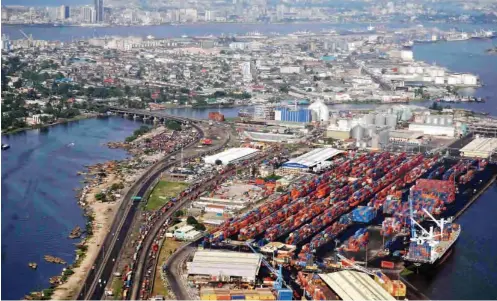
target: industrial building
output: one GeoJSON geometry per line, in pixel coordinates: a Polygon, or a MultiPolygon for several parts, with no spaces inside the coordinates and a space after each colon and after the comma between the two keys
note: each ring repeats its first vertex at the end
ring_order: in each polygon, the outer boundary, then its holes
{"type": "Polygon", "coordinates": [[[455,137],[455,127],[451,125],[446,125],[428,124],[413,123],[409,124],[409,131],[418,132],[422,132],[427,135],[440,136],[455,137]]]}
{"type": "Polygon", "coordinates": [[[243,282],[254,283],[259,272],[262,259],[262,255],[260,254],[213,250],[197,250],[194,255],[193,261],[187,263],[187,267],[189,279],[195,283],[218,282],[230,282],[239,281],[243,282]]]}
{"type": "Polygon", "coordinates": [[[393,131],[389,131],[389,142],[394,143],[392,144],[413,145],[420,145],[422,142],[421,137],[423,136],[423,132],[418,132],[402,130],[397,130],[393,131]]]}
{"type": "Polygon", "coordinates": [[[490,158],[497,149],[497,138],[476,138],[460,150],[461,156],[467,157],[484,158],[490,158]]]}
{"type": "Polygon", "coordinates": [[[293,122],[308,123],[312,121],[312,117],[311,110],[307,109],[292,108],[282,107],[284,108],[279,108],[275,110],[275,120],[278,121],[293,122]]]}
{"type": "Polygon", "coordinates": [[[339,296],[341,300],[359,301],[360,300],[397,300],[385,290],[382,286],[377,283],[368,275],[364,273],[355,271],[344,270],[342,271],[326,274],[319,274],[322,280],[339,296]]]}
{"type": "Polygon", "coordinates": [[[175,230],[174,231],[174,235],[173,233],[174,238],[178,240],[193,241],[203,236],[202,232],[195,230],[194,226],[189,225],[185,225],[175,230]]]}
{"type": "Polygon", "coordinates": [[[297,143],[301,142],[306,139],[305,138],[305,137],[292,134],[269,133],[258,132],[244,131],[243,135],[247,138],[253,141],[269,142],[278,143],[297,143]]]}
{"type": "Polygon", "coordinates": [[[222,165],[227,165],[231,163],[236,163],[240,161],[246,160],[256,156],[259,150],[251,148],[231,148],[215,155],[209,156],[204,157],[204,162],[210,164],[215,164],[219,160],[222,165]]]}
{"type": "Polygon", "coordinates": [[[280,170],[282,174],[295,173],[308,172],[313,170],[321,165],[326,165],[328,160],[343,152],[337,149],[331,148],[317,148],[313,150],[296,158],[292,159],[287,162],[283,164],[280,170]]]}

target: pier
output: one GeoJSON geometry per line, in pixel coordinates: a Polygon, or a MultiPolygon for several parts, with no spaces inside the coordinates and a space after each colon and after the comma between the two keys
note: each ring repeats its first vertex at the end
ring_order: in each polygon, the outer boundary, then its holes
{"type": "Polygon", "coordinates": [[[497,178],[497,175],[494,175],[483,188],[479,190],[477,194],[472,197],[471,198],[465,206],[454,216],[454,220],[458,219],[477,199],[494,183],[497,178]]]}

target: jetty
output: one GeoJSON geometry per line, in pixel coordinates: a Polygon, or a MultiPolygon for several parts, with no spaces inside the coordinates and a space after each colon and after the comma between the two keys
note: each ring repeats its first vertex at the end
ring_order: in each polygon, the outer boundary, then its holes
{"type": "Polygon", "coordinates": [[[61,264],[66,264],[66,262],[62,259],[61,258],[49,255],[45,255],[44,257],[45,261],[52,263],[61,264]]]}

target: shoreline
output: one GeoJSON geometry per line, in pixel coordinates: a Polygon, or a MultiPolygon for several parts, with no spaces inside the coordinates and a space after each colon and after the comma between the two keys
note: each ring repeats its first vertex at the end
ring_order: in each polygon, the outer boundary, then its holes
{"type": "Polygon", "coordinates": [[[47,128],[58,125],[69,123],[76,121],[89,119],[94,118],[100,116],[100,114],[98,113],[91,113],[87,114],[79,115],[77,116],[72,118],[60,120],[53,123],[46,124],[37,126],[31,126],[20,128],[4,131],[2,131],[1,135],[3,136],[7,136],[13,134],[19,133],[25,131],[41,129],[47,128]]]}
{"type": "MultiPolygon", "coordinates": [[[[92,235],[83,239],[80,244],[87,247],[82,256],[76,255],[75,262],[78,266],[72,269],[74,273],[68,277],[64,283],[54,287],[50,299],[55,300],[60,300],[75,299],[80,291],[85,280],[88,272],[93,266],[95,260],[108,233],[115,219],[116,214],[121,205],[128,190],[148,169],[156,161],[163,159],[164,155],[160,154],[145,155],[133,152],[136,147],[130,144],[123,142],[113,142],[111,141],[105,144],[112,149],[116,145],[125,150],[131,155],[129,158],[119,161],[109,161],[92,165],[87,168],[88,172],[84,173],[86,185],[77,193],[78,203],[88,218],[88,223],[91,223],[92,235]],[[145,167],[128,170],[122,170],[122,168],[136,160],[144,160],[150,164],[145,167]],[[107,202],[97,200],[96,195],[106,190],[106,195],[114,195],[107,202]],[[107,175],[103,177],[98,176],[104,169],[107,175]],[[121,188],[113,189],[114,186],[120,186],[121,188]],[[96,173],[97,177],[93,177],[96,173]]],[[[161,125],[151,131],[137,138],[135,142],[154,136],[165,130],[161,125]]]]}

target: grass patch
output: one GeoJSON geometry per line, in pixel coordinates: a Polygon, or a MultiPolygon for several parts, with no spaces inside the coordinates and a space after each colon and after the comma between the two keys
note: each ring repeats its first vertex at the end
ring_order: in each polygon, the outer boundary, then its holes
{"type": "Polygon", "coordinates": [[[120,300],[122,299],[123,287],[124,283],[121,277],[114,277],[112,285],[113,300],[120,300]]]}
{"type": "Polygon", "coordinates": [[[145,206],[145,210],[149,210],[150,211],[159,209],[163,205],[167,203],[171,198],[175,197],[186,188],[188,184],[180,182],[172,182],[161,180],[154,188],[151,193],[145,206]]]}
{"type": "Polygon", "coordinates": [[[401,271],[400,275],[404,277],[414,273],[413,271],[407,268],[405,268],[405,269],[401,271]]]}
{"type": "Polygon", "coordinates": [[[154,286],[152,292],[152,296],[161,295],[166,297],[166,300],[168,295],[168,291],[163,282],[161,276],[161,272],[162,266],[167,259],[174,253],[174,251],[182,245],[182,242],[174,240],[170,238],[165,240],[160,251],[157,268],[154,281],[154,286]]]}

